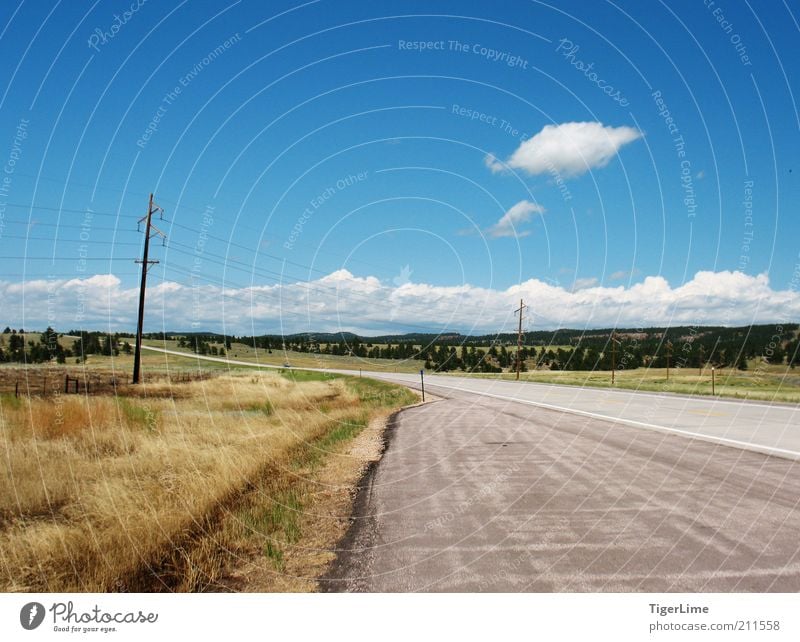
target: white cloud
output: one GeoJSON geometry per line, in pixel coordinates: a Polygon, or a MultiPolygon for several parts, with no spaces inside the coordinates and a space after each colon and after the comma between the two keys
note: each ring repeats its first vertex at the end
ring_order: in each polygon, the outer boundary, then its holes
{"type": "MultiPolygon", "coordinates": [[[[800,319],[800,292],[773,289],[766,274],[753,276],[738,272],[698,272],[689,282],[673,287],[661,276],[651,276],[631,286],[605,287],[594,281],[576,282],[574,289],[534,278],[505,289],[489,289],[471,285],[441,286],[409,281],[397,287],[371,276],[358,277],[343,269],[315,281],[245,287],[197,286],[167,281],[148,289],[146,331],[202,329],[240,334],[280,332],[353,330],[367,334],[415,332],[424,328],[485,333],[515,329],[514,310],[521,297],[531,306],[532,328],[682,325],[740,325],[800,319]]],[[[4,325],[42,330],[51,322],[59,331],[77,327],[133,331],[135,325],[138,289],[134,284],[126,288],[115,275],[97,275],[91,278],[17,283],[0,281],[0,298],[3,302],[4,325]]]]}
{"type": "Polygon", "coordinates": [[[520,169],[532,174],[554,174],[563,177],[577,176],[591,169],[605,167],[617,153],[621,147],[636,140],[643,135],[639,130],[626,126],[617,127],[605,126],[599,122],[569,122],[556,125],[547,125],[537,134],[522,143],[505,163],[500,162],[494,155],[490,154],[485,157],[484,162],[494,173],[507,169],[520,169]]]}
{"type": "Polygon", "coordinates": [[[518,229],[519,226],[529,221],[534,214],[542,214],[546,211],[542,206],[526,200],[522,200],[513,206],[493,225],[485,231],[491,238],[512,237],[523,237],[530,234],[529,230],[522,231],[518,229]]]}
{"type": "Polygon", "coordinates": [[[623,270],[613,272],[609,276],[609,280],[616,281],[620,280],[627,279],[634,276],[638,276],[641,272],[638,268],[634,267],[631,271],[627,271],[623,270]]]}
{"type": "Polygon", "coordinates": [[[579,278],[574,281],[572,290],[576,290],[585,289],[597,286],[599,283],[599,279],[595,277],[590,277],[586,278],[579,278]]]}

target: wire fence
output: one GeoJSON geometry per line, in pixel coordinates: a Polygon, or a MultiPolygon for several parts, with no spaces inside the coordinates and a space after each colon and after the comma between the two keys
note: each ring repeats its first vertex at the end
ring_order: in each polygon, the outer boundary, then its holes
{"type": "MultiPolygon", "coordinates": [[[[32,396],[45,397],[63,394],[82,394],[86,395],[105,394],[113,394],[129,390],[132,386],[130,373],[34,366],[0,368],[0,394],[10,394],[16,396],[32,396]]],[[[216,375],[212,372],[204,371],[176,371],[169,372],[145,373],[142,379],[143,383],[179,384],[210,379],[216,375]]]]}

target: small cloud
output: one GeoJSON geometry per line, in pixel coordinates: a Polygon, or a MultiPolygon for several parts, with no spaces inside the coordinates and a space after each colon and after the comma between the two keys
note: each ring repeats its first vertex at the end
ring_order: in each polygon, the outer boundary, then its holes
{"type": "Polygon", "coordinates": [[[589,288],[597,286],[599,284],[599,280],[595,277],[588,277],[586,278],[581,278],[575,279],[573,284],[572,291],[580,290],[589,288]]]}
{"type": "Polygon", "coordinates": [[[635,276],[641,273],[638,268],[634,268],[630,271],[621,270],[613,272],[609,277],[609,280],[615,281],[622,280],[635,276]]]}
{"type": "Polygon", "coordinates": [[[492,153],[488,153],[484,158],[484,163],[486,167],[492,171],[492,173],[498,173],[508,168],[492,153]]]}
{"type": "Polygon", "coordinates": [[[704,177],[705,179],[705,174],[704,170],[701,170],[696,174],[695,179],[698,180],[702,180],[704,177]]]}
{"type": "Polygon", "coordinates": [[[545,211],[544,207],[526,200],[522,200],[513,206],[493,225],[485,231],[491,238],[514,237],[519,238],[530,235],[530,231],[521,231],[517,229],[518,226],[529,221],[534,214],[543,214],[545,211]]]}
{"type": "Polygon", "coordinates": [[[589,170],[606,166],[622,147],[642,137],[642,133],[637,129],[626,126],[617,127],[605,126],[599,122],[569,122],[556,125],[548,125],[531,138],[522,142],[506,162],[502,163],[492,154],[487,155],[484,160],[485,165],[494,173],[507,169],[521,169],[532,175],[548,173],[562,177],[572,177],[580,175],[589,170]]]}

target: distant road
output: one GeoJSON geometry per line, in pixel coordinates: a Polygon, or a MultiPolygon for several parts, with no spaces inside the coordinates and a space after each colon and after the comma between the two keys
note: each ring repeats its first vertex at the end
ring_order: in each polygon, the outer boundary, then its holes
{"type": "MultiPolygon", "coordinates": [[[[800,459],[800,406],[745,401],[698,396],[694,397],[678,395],[560,385],[432,375],[425,375],[426,388],[434,393],[445,390],[480,395],[504,401],[520,403],[643,428],[659,430],[794,459],[800,459]]],[[[408,384],[420,384],[418,375],[370,373],[371,376],[408,384]]]]}
{"type": "MultiPolygon", "coordinates": [[[[693,397],[678,395],[535,383],[425,374],[426,389],[433,393],[459,392],[482,396],[508,402],[519,403],[652,430],[658,430],[793,459],[800,459],[800,406],[784,405],[697,396],[693,397]]],[[[282,366],[232,360],[222,357],[211,357],[147,346],[141,346],[147,350],[218,363],[283,370],[282,366]]],[[[419,375],[364,371],[363,376],[400,383],[419,389],[419,375]]],[[[359,371],[303,368],[301,369],[357,375],[359,371]]]]}
{"type": "Polygon", "coordinates": [[[174,355],[189,359],[214,362],[231,365],[238,365],[261,368],[276,369],[285,369],[284,366],[265,364],[254,362],[241,361],[230,359],[226,357],[212,357],[181,351],[172,350],[143,345],[141,349],[155,352],[174,355]]]}

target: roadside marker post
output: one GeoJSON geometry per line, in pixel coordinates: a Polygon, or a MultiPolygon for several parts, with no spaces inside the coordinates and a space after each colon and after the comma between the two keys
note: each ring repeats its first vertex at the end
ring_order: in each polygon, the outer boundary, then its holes
{"type": "Polygon", "coordinates": [[[712,396],[715,396],[715,369],[713,365],[711,369],[712,379],[712,396]]]}
{"type": "Polygon", "coordinates": [[[424,378],[424,369],[420,369],[421,384],[422,398],[423,404],[425,401],[424,378]]]}

